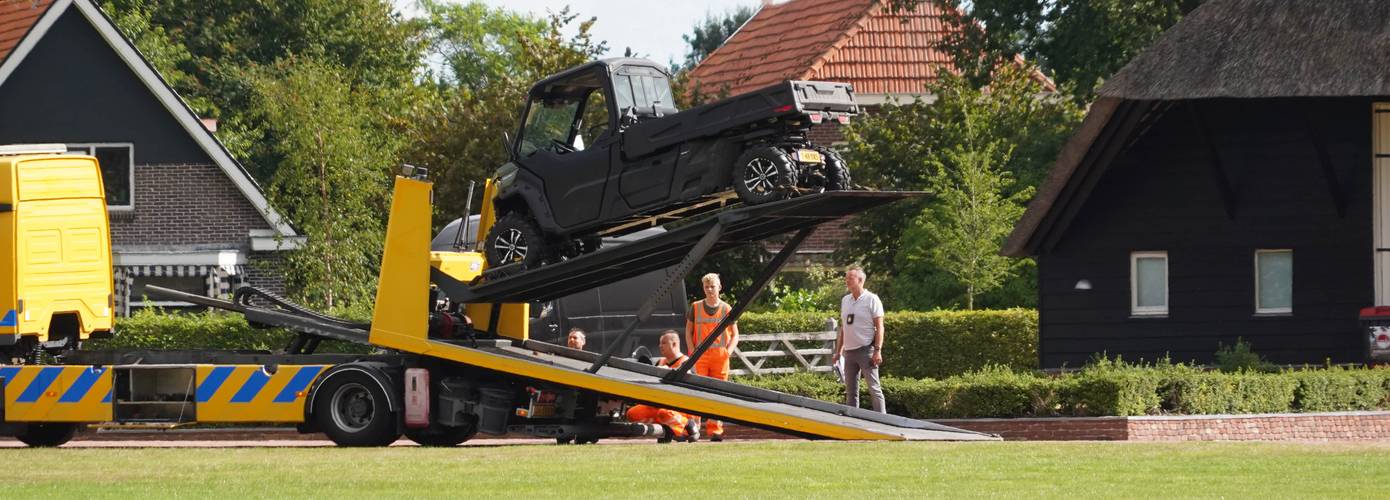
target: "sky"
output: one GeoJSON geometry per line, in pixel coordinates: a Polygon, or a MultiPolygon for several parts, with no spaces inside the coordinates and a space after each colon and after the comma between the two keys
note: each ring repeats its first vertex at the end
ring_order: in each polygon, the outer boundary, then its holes
{"type": "Polygon", "coordinates": [[[684,60],[687,46],[681,36],[690,33],[695,23],[704,19],[708,13],[721,14],[743,5],[754,7],[760,4],[760,0],[481,0],[488,5],[545,17],[548,11],[558,11],[568,5],[573,13],[581,14],[577,20],[598,17],[592,31],[595,39],[608,41],[608,56],[622,56],[626,47],[630,47],[639,55],[661,63],[684,60]]]}

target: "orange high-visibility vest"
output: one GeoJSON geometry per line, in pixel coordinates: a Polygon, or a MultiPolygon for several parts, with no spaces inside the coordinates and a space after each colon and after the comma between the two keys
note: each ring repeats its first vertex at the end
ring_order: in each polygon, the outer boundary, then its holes
{"type": "Polygon", "coordinates": [[[658,360],[656,366],[661,367],[675,368],[680,366],[684,364],[687,360],[689,356],[681,355],[678,359],[673,362],[669,363],[667,361],[664,357],[658,360]]]}
{"type": "MultiPolygon", "coordinates": [[[[706,337],[710,335],[722,320],[732,311],[728,304],[721,301],[715,315],[706,315],[704,300],[699,300],[691,304],[691,320],[694,326],[693,340],[695,344],[692,349],[702,343],[706,337]]],[[[717,348],[729,348],[731,343],[731,328],[726,328],[710,347],[717,348]]]]}

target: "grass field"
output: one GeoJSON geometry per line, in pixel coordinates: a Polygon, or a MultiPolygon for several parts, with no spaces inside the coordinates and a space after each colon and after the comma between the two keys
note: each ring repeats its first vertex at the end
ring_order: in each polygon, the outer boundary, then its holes
{"type": "Polygon", "coordinates": [[[474,446],[448,449],[401,447],[378,449],[286,448],[183,449],[0,449],[9,470],[3,497],[239,497],[339,497],[572,497],[601,498],[624,497],[707,498],[754,497],[1045,497],[1232,497],[1243,498],[1336,497],[1384,497],[1390,489],[1390,444],[1182,443],[1178,444],[1096,443],[850,443],[796,441],[654,445],[648,444],[474,446]]]}

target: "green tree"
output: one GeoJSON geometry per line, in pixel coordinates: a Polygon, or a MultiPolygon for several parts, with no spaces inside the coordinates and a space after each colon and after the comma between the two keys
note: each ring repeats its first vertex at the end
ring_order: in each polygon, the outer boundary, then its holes
{"type": "Polygon", "coordinates": [[[692,69],[708,56],[720,47],[758,11],[754,8],[744,5],[729,10],[721,14],[707,13],[705,18],[697,23],[689,34],[682,35],[683,40],[689,45],[684,62],[678,69],[692,69]]]}
{"type": "MultiPolygon", "coordinates": [[[[1033,78],[1032,68],[1008,64],[999,68],[989,88],[978,87],[962,76],[945,74],[926,89],[934,99],[884,105],[879,111],[862,117],[847,127],[845,153],[855,169],[856,182],[881,189],[934,191],[942,187],[942,169],[949,166],[946,176],[959,175],[951,155],[962,156],[962,151],[987,151],[991,145],[1008,145],[1010,154],[996,158],[989,166],[1016,181],[997,186],[1002,199],[1023,201],[1043,177],[1083,112],[1072,100],[1047,95],[1042,83],[1033,78]]],[[[929,211],[946,209],[940,192],[935,197],[892,204],[857,216],[851,224],[851,240],[837,257],[840,261],[856,261],[864,265],[879,287],[897,306],[924,309],[952,305],[962,293],[961,285],[949,271],[920,258],[910,259],[908,250],[927,244],[920,239],[922,228],[913,229],[929,211]]],[[[1026,263],[1017,276],[1004,282],[1000,297],[985,296],[974,302],[991,306],[1025,305],[1031,296],[1026,263]]]]}
{"type": "MultiPolygon", "coordinates": [[[[1000,170],[1013,153],[1013,147],[989,136],[947,147],[933,161],[929,187],[936,200],[906,232],[902,259],[915,264],[922,260],[946,272],[963,288],[966,309],[974,309],[977,297],[1001,287],[1019,265],[1019,261],[999,254],[1003,242],[1024,210],[1023,205],[1032,194],[1033,189],[1012,190],[1014,181],[1010,173],[1000,170]]],[[[965,126],[970,129],[973,121],[986,118],[971,111],[965,126]]]]}
{"type": "Polygon", "coordinates": [[[170,77],[173,88],[192,102],[202,116],[220,119],[219,137],[262,183],[270,180],[281,159],[269,147],[268,130],[272,127],[250,112],[254,91],[254,81],[261,70],[289,57],[307,57],[344,68],[343,76],[352,88],[367,87],[394,94],[394,98],[377,100],[376,105],[394,108],[382,111],[396,116],[413,104],[410,91],[423,55],[422,23],[402,18],[386,0],[106,0],[103,7],[134,40],[161,73],[170,77]],[[176,41],[183,49],[168,49],[178,57],[162,57],[165,49],[155,38],[176,41]]]}
{"type": "Polygon", "coordinates": [[[996,67],[1018,55],[1036,63],[1059,83],[1071,87],[1080,101],[1088,101],[1097,87],[1155,40],[1161,33],[1199,5],[1203,0],[969,0],[892,0],[895,7],[906,8],[928,1],[937,3],[945,20],[952,28],[941,46],[950,54],[955,65],[978,85],[985,84],[996,67]]]}
{"type": "Polygon", "coordinates": [[[389,173],[405,140],[384,125],[382,115],[376,112],[378,96],[350,84],[349,69],[328,61],[291,57],[259,71],[252,80],[249,115],[267,124],[267,147],[281,158],[267,189],[272,202],[308,236],[306,246],[287,255],[286,285],[299,300],[324,308],[349,307],[373,300],[384,236],[384,221],[389,173]]]}

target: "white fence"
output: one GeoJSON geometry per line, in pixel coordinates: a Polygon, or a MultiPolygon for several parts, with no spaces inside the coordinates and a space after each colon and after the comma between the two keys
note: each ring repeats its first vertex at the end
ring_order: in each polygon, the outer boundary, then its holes
{"type": "Polygon", "coordinates": [[[789,333],[755,334],[740,334],[739,347],[732,352],[730,375],[757,375],[790,373],[803,371],[812,372],[829,372],[833,369],[830,363],[831,354],[837,334],[833,320],[827,323],[828,331],[789,333]],[[782,362],[772,363],[779,366],[765,366],[771,359],[789,358],[795,361],[789,366],[782,362]]]}

